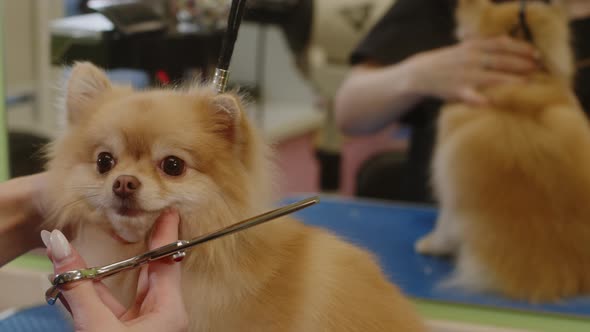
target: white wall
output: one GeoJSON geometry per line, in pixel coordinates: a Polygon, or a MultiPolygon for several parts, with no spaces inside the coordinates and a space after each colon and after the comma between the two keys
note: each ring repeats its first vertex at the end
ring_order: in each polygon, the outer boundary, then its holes
{"type": "Polygon", "coordinates": [[[35,77],[34,66],[34,46],[35,40],[34,36],[35,30],[34,14],[33,9],[35,0],[20,0],[16,1],[4,1],[3,7],[4,11],[3,27],[5,47],[4,46],[5,72],[5,80],[8,93],[25,88],[31,88],[34,82],[35,77]]]}
{"type": "Polygon", "coordinates": [[[231,79],[240,82],[253,82],[256,76],[257,56],[264,52],[266,66],[264,80],[264,93],[269,100],[296,103],[310,103],[313,99],[313,94],[307,83],[295,68],[293,57],[279,28],[274,26],[262,26],[244,21],[241,27],[236,44],[231,66],[231,79]],[[258,39],[261,35],[260,30],[265,30],[261,33],[266,35],[266,47],[263,51],[258,49],[258,39]]]}
{"type": "Polygon", "coordinates": [[[4,39],[5,81],[7,95],[17,95],[25,93],[32,93],[35,97],[35,101],[8,108],[8,114],[7,119],[9,128],[30,131],[45,134],[51,134],[55,127],[53,120],[53,95],[56,78],[49,65],[49,33],[48,24],[51,19],[62,15],[63,9],[62,0],[12,0],[3,2],[3,13],[4,17],[2,30],[4,39]]]}
{"type": "Polygon", "coordinates": [[[314,108],[314,93],[309,84],[298,71],[295,65],[295,60],[289,49],[286,41],[281,30],[275,26],[262,26],[254,23],[244,22],[241,27],[235,48],[230,69],[230,81],[242,84],[251,84],[262,83],[263,104],[252,108],[252,113],[255,117],[259,126],[264,129],[269,138],[276,139],[297,135],[302,131],[314,129],[321,125],[323,114],[314,108]],[[264,73],[262,82],[257,81],[259,56],[264,60],[264,73]],[[266,38],[261,50],[259,42],[260,38],[266,38]]]}

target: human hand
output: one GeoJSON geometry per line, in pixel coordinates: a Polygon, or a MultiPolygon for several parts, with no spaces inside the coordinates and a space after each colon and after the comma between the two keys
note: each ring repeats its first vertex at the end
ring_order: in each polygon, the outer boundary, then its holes
{"type": "MultiPolygon", "coordinates": [[[[123,307],[112,295],[105,285],[97,281],[81,281],[65,286],[59,298],[72,315],[75,330],[79,332],[102,331],[128,332],[173,331],[187,331],[187,315],[182,298],[180,264],[176,264],[169,260],[161,260],[153,262],[141,269],[139,278],[136,298],[134,304],[129,308],[123,307]]],[[[64,235],[58,229],[51,232],[43,231],[41,236],[48,249],[48,256],[53,260],[55,274],[86,267],[84,260],[68,242],[64,235]]],[[[149,244],[150,249],[154,249],[172,242],[178,240],[179,215],[175,212],[165,212],[157,219],[149,244]]]]}
{"type": "Polygon", "coordinates": [[[414,81],[417,92],[424,95],[437,97],[449,101],[458,100],[478,105],[486,104],[487,100],[477,89],[498,84],[524,82],[526,75],[538,69],[538,54],[534,47],[527,43],[504,36],[490,39],[476,39],[468,40],[456,45],[423,53],[414,57],[414,81]]]}
{"type": "Polygon", "coordinates": [[[42,246],[42,242],[39,238],[37,231],[40,227],[46,216],[43,206],[45,188],[47,181],[47,173],[41,173],[29,176],[14,178],[4,182],[0,183],[0,267],[8,262],[32,249],[42,246]]]}
{"type": "Polygon", "coordinates": [[[23,178],[28,182],[31,199],[30,207],[31,211],[31,222],[33,222],[40,226],[45,221],[50,217],[49,206],[48,188],[49,182],[49,172],[42,172],[23,178]]]}

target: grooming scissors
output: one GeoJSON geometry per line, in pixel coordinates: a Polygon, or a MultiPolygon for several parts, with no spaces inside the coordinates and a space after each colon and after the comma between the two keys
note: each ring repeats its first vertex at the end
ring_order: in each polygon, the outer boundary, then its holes
{"type": "Polygon", "coordinates": [[[319,202],[318,196],[305,199],[239,222],[213,232],[198,237],[191,240],[180,240],[133,257],[107,265],[69,271],[57,275],[53,278],[52,285],[45,293],[47,304],[53,305],[56,301],[60,293],[60,287],[66,284],[82,280],[100,280],[109,276],[128,270],[134,269],[150,262],[172,256],[173,260],[180,261],[186,254],[186,250],[203,243],[247,229],[308,207],[319,202]]]}

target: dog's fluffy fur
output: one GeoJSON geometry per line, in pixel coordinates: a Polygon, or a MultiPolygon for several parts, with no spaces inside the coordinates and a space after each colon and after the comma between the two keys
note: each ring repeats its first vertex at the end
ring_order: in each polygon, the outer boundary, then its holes
{"type": "MultiPolygon", "coordinates": [[[[59,227],[75,226],[77,236],[74,244],[91,265],[108,263],[146,251],[146,240],[156,217],[166,208],[175,207],[182,216],[180,238],[189,239],[262,212],[272,207],[272,154],[248,120],[240,98],[233,94],[215,94],[211,88],[203,87],[181,90],[157,90],[141,92],[111,84],[101,70],[83,62],[74,67],[67,87],[66,102],[69,126],[62,137],[54,142],[49,151],[49,168],[53,201],[53,224],[59,227]],[[142,184],[131,200],[124,202],[113,194],[113,183],[119,175],[134,175],[142,184]],[[160,166],[162,160],[171,154],[186,161],[186,169],[181,176],[167,176],[160,166]],[[102,152],[110,152],[116,160],[115,168],[101,175],[97,170],[97,155],[102,152]],[[132,216],[120,215],[122,205],[140,211],[132,216]]],[[[190,319],[190,331],[423,331],[422,324],[410,304],[385,277],[371,255],[322,230],[306,226],[295,220],[285,218],[194,248],[183,261],[183,292],[190,319]]],[[[129,272],[106,280],[123,302],[129,304],[134,296],[137,273],[129,272]]]]}
{"type": "MultiPolygon", "coordinates": [[[[438,134],[433,165],[433,180],[435,191],[440,201],[441,210],[435,231],[417,243],[418,251],[431,254],[457,253],[457,275],[449,283],[480,291],[496,291],[514,298],[532,301],[552,301],[565,297],[590,292],[590,205],[587,201],[590,196],[590,130],[587,119],[574,97],[571,87],[573,63],[569,41],[567,16],[559,5],[528,1],[527,18],[534,37],[534,43],[541,53],[544,69],[531,75],[526,83],[489,87],[482,91],[491,101],[492,106],[476,107],[460,103],[448,104],[442,109],[438,124],[438,134]]],[[[518,26],[518,2],[493,4],[488,0],[461,0],[457,12],[459,36],[492,37],[506,34],[518,26]]]]}

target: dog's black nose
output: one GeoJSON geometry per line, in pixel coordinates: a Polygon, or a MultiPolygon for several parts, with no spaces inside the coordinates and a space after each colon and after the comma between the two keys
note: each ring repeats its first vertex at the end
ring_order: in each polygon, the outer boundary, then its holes
{"type": "Polygon", "coordinates": [[[120,175],[115,181],[113,185],[113,191],[118,197],[123,198],[128,198],[132,196],[139,188],[141,186],[141,182],[134,176],[126,175],[120,175]]]}

